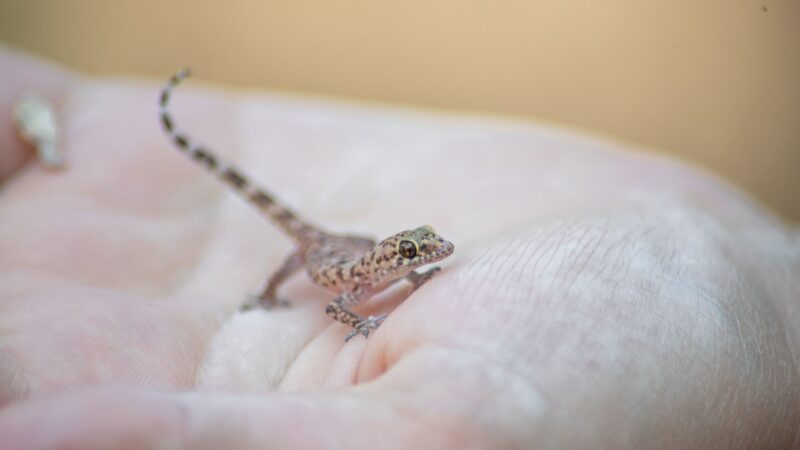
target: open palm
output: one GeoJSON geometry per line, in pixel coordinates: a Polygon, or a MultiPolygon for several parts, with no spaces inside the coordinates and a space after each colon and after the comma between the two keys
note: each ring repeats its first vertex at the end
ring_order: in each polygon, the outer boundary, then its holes
{"type": "Polygon", "coordinates": [[[82,448],[129,445],[135,447],[169,443],[209,448],[430,447],[786,447],[798,444],[799,392],[800,242],[797,235],[720,183],[683,166],[615,151],[613,145],[530,127],[431,117],[187,87],[175,96],[175,114],[184,129],[234,162],[307,217],[333,231],[383,236],[428,223],[458,248],[441,273],[403,302],[407,288],[402,285],[362,307],[364,313],[391,312],[389,319],[367,340],[359,337],[344,345],[347,329],[323,314],[330,295],[299,275],[281,290],[293,308],[242,312],[237,309],[291,250],[290,243],[258,214],[171,148],[157,124],[158,83],[85,80],[8,52],[0,54],[3,111],[27,85],[59,98],[68,170],[49,174],[33,161],[21,163],[26,151],[3,124],[0,207],[0,396],[7,406],[0,414],[0,441],[25,447],[72,443],[82,448]]]}

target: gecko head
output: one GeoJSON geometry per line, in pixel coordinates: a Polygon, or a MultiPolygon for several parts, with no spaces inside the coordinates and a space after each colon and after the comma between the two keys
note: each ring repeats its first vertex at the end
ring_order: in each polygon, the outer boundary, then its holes
{"type": "Polygon", "coordinates": [[[412,230],[403,231],[388,238],[379,244],[381,250],[383,263],[382,268],[395,277],[405,276],[418,267],[441,260],[451,255],[454,250],[454,245],[437,234],[432,227],[426,225],[412,230]]]}

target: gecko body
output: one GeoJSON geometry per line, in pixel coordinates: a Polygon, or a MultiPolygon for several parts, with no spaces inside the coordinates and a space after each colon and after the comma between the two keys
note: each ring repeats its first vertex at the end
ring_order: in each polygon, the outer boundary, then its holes
{"type": "Polygon", "coordinates": [[[437,266],[420,273],[414,269],[446,258],[454,252],[454,245],[440,236],[428,225],[400,232],[379,242],[366,237],[328,233],[304,220],[264,189],[254,184],[237,168],[221,160],[211,151],[197,144],[177,129],[168,107],[173,90],[190,72],[184,70],[172,77],[162,91],[160,98],[160,119],[165,132],[180,151],[215,175],[233,190],[263,213],[295,242],[296,248],[270,278],[255,299],[245,304],[244,309],[258,306],[273,307],[281,303],[277,298],[277,288],[292,275],[304,269],[315,283],[335,293],[337,297],[326,306],[326,314],[353,328],[344,341],[360,333],[366,337],[384,321],[386,315],[362,317],[352,311],[353,307],[367,300],[376,293],[401,280],[408,280],[415,290],[440,270],[437,266]]]}

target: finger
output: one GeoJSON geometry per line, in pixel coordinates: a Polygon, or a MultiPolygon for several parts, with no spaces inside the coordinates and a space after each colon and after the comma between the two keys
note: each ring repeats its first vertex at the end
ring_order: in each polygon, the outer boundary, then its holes
{"type": "Polygon", "coordinates": [[[345,394],[243,396],[220,394],[175,394],[105,388],[74,392],[52,399],[37,400],[6,409],[0,416],[0,440],[6,448],[80,448],[84,449],[119,448],[355,448],[409,448],[424,441],[436,448],[446,448],[446,442],[462,439],[450,433],[444,424],[438,424],[438,433],[433,432],[436,424],[427,423],[369,396],[345,394]]]}
{"type": "Polygon", "coordinates": [[[0,440],[9,448],[287,448],[505,448],[531,441],[534,435],[543,431],[534,421],[544,405],[535,389],[482,358],[460,350],[425,348],[397,363],[383,376],[360,386],[312,394],[270,394],[255,396],[208,393],[178,394],[119,388],[94,388],[75,391],[57,397],[37,399],[0,411],[0,440]],[[502,413],[486,405],[502,405],[502,413]]]}
{"type": "Polygon", "coordinates": [[[12,115],[15,104],[25,92],[33,92],[50,101],[57,106],[63,102],[71,84],[75,81],[76,76],[60,67],[47,63],[16,51],[0,46],[0,71],[3,75],[0,85],[0,130],[0,183],[23,166],[33,153],[33,149],[19,138],[15,132],[12,115]]]}
{"type": "Polygon", "coordinates": [[[534,414],[543,403],[533,390],[489,364],[479,364],[481,359],[458,352],[428,349],[395,365],[390,374],[358,387],[313,394],[270,394],[255,396],[207,393],[176,394],[118,388],[95,388],[76,391],[52,398],[43,398],[7,408],[0,415],[0,440],[10,448],[244,448],[466,448],[498,448],[532,439],[534,414]],[[488,404],[503,404],[503,414],[497,414],[488,404]]]}

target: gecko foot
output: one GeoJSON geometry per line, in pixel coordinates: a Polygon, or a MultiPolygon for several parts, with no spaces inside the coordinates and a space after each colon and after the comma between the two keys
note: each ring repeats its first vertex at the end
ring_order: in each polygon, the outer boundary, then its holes
{"type": "Polygon", "coordinates": [[[381,315],[379,316],[370,316],[357,324],[354,328],[345,338],[345,343],[355,336],[360,333],[367,339],[369,335],[370,329],[377,329],[381,324],[387,317],[387,315],[381,315]]]}
{"type": "Polygon", "coordinates": [[[265,299],[257,295],[251,295],[244,304],[240,307],[240,311],[247,311],[259,308],[266,309],[272,309],[278,307],[290,307],[291,305],[289,301],[284,299],[265,299]]]}

